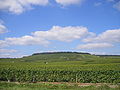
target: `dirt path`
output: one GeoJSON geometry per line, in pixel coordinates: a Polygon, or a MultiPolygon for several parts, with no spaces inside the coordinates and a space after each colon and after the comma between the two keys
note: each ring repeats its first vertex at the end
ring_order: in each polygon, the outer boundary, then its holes
{"type": "Polygon", "coordinates": [[[73,85],[82,86],[92,86],[90,85],[97,86],[106,85],[112,88],[120,87],[118,86],[120,85],[116,85],[108,83],[76,83],[64,82],[36,82],[39,83],[54,84],[56,85],[61,84],[65,84],[69,86],[75,86],[73,85]]]}

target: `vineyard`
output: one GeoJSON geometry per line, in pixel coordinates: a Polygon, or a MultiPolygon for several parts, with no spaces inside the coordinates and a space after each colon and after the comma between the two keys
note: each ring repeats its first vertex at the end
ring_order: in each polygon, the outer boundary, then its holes
{"type": "Polygon", "coordinates": [[[26,57],[14,59],[5,58],[7,59],[0,58],[0,81],[17,82],[67,82],[86,83],[120,83],[120,57],[118,56],[112,56],[112,58],[108,56],[97,56],[88,54],[72,53],[55,53],[51,54],[47,53],[49,54],[41,54],[33,55],[26,57]]]}

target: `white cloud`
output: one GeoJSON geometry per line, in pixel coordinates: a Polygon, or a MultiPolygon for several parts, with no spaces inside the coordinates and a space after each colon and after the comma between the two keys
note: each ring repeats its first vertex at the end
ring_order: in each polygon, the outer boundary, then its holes
{"type": "Polygon", "coordinates": [[[45,39],[37,37],[29,36],[25,35],[27,36],[23,36],[18,38],[6,38],[5,41],[7,44],[12,45],[44,45],[45,46],[49,44],[49,41],[45,40],[45,39]]]}
{"type": "Polygon", "coordinates": [[[120,29],[116,29],[112,30],[107,30],[104,32],[98,35],[94,35],[93,33],[92,37],[88,37],[82,40],[83,42],[87,42],[87,44],[83,44],[78,46],[77,49],[95,49],[104,48],[108,48],[113,47],[115,43],[120,43],[120,29]]]}
{"type": "Polygon", "coordinates": [[[20,53],[22,52],[14,49],[7,49],[1,48],[0,51],[0,58],[20,58],[24,56],[29,56],[27,55],[26,55],[22,53],[20,53]]]}
{"type": "Polygon", "coordinates": [[[72,41],[76,39],[80,39],[85,36],[89,34],[89,33],[86,27],[77,26],[75,27],[70,26],[64,27],[57,26],[53,26],[49,31],[37,31],[32,34],[36,37],[43,38],[47,40],[55,40],[68,42],[72,41]]]}
{"type": "Polygon", "coordinates": [[[11,49],[0,49],[0,58],[6,58],[4,57],[8,58],[11,57],[12,54],[17,55],[14,53],[17,53],[17,50],[11,49]]]}
{"type": "Polygon", "coordinates": [[[56,0],[56,2],[64,6],[70,5],[73,4],[80,4],[85,0],[56,0]]]}
{"type": "Polygon", "coordinates": [[[17,52],[17,50],[9,49],[0,49],[0,54],[1,54],[5,53],[3,54],[8,53],[13,53],[17,52]]]}
{"type": "Polygon", "coordinates": [[[108,30],[104,32],[103,33],[98,35],[98,36],[90,38],[87,38],[82,41],[87,42],[103,42],[116,43],[120,42],[120,29],[116,29],[112,30],[108,30]]]}
{"type": "Polygon", "coordinates": [[[57,26],[53,26],[50,30],[46,31],[39,31],[33,32],[31,36],[29,35],[30,36],[26,35],[21,37],[17,37],[7,38],[5,40],[1,40],[0,43],[2,46],[9,45],[40,45],[47,46],[50,42],[50,40],[54,40],[66,42],[70,42],[77,39],[81,39],[87,35],[91,35],[90,31],[89,33],[86,27],[77,26],[75,27],[70,26],[64,27],[57,26]]]}
{"type": "Polygon", "coordinates": [[[9,54],[0,54],[0,58],[10,58],[12,56],[9,54]]]}
{"type": "Polygon", "coordinates": [[[6,33],[7,32],[7,28],[0,22],[0,34],[6,33]]]}
{"type": "Polygon", "coordinates": [[[98,48],[102,49],[100,48],[106,48],[113,47],[113,45],[108,43],[90,43],[86,44],[82,44],[77,46],[77,49],[100,49],[98,48]]]}
{"type": "Polygon", "coordinates": [[[0,10],[6,10],[16,14],[20,14],[21,13],[27,9],[31,8],[31,5],[44,5],[48,4],[48,0],[0,0],[0,10]]]}
{"type": "Polygon", "coordinates": [[[105,52],[89,52],[90,54],[101,55],[112,55],[105,52]]]}
{"type": "Polygon", "coordinates": [[[118,2],[117,3],[113,5],[113,7],[120,11],[120,1],[118,2]]]}
{"type": "Polygon", "coordinates": [[[24,56],[29,56],[31,55],[27,55],[16,53],[3,53],[5,54],[0,54],[0,58],[22,58],[24,56]]]}
{"type": "Polygon", "coordinates": [[[6,41],[2,40],[0,40],[0,48],[2,48],[8,46],[8,43],[6,41]]]}

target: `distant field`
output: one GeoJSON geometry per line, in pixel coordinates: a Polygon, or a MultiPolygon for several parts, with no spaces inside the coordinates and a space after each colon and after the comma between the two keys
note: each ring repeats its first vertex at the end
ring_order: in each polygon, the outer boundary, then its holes
{"type": "Polygon", "coordinates": [[[2,57],[0,60],[0,81],[17,82],[44,82],[42,81],[49,82],[70,82],[89,83],[120,83],[120,56],[97,56],[88,54],[78,53],[66,53],[62,52],[60,53],[52,53],[40,54],[36,54],[26,57],[13,59],[7,58],[3,59],[2,57]]]}

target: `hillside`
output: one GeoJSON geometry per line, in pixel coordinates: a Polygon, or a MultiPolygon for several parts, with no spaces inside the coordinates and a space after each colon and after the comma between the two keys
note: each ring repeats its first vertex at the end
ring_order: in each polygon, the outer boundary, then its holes
{"type": "Polygon", "coordinates": [[[20,58],[0,58],[0,62],[14,62],[12,61],[17,62],[57,62],[72,61],[77,61],[81,63],[90,63],[88,64],[93,63],[98,63],[98,64],[102,63],[106,64],[104,63],[120,63],[120,56],[118,55],[93,55],[89,53],[73,52],[49,52],[45,53],[35,53],[29,56],[24,57],[20,58]]]}
{"type": "Polygon", "coordinates": [[[76,61],[85,60],[89,60],[94,58],[98,56],[91,55],[88,53],[84,53],[70,52],[54,52],[52,53],[39,53],[31,55],[31,56],[21,58],[25,61],[30,61],[28,62],[33,61],[46,61],[50,62],[53,61],[51,62],[62,61],[76,61]]]}

